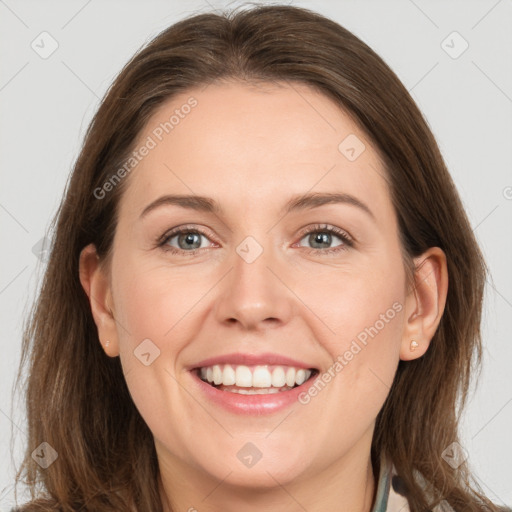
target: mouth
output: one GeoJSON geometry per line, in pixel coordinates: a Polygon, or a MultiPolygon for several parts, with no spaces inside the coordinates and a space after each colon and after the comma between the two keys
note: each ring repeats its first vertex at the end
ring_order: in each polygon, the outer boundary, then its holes
{"type": "Polygon", "coordinates": [[[319,371],[313,367],[308,369],[284,365],[246,365],[224,364],[215,364],[215,365],[200,367],[193,370],[198,378],[212,387],[220,391],[245,395],[263,395],[285,393],[303,385],[317,376],[319,371]]]}

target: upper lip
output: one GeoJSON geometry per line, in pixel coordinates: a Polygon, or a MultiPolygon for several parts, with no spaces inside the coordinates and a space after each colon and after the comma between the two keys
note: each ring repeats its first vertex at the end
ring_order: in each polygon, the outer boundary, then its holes
{"type": "Polygon", "coordinates": [[[310,369],[314,369],[311,365],[283,355],[272,353],[253,354],[235,353],[230,353],[209,358],[201,361],[191,366],[190,369],[194,369],[212,366],[218,364],[224,364],[245,365],[249,366],[256,365],[273,365],[292,366],[297,368],[310,369]]]}

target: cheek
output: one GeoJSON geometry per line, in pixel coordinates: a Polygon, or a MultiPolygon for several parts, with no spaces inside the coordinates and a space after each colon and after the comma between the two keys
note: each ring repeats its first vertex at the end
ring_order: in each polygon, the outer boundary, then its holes
{"type": "Polygon", "coordinates": [[[190,269],[170,269],[164,266],[144,265],[144,261],[119,263],[116,284],[114,291],[119,322],[129,334],[133,342],[139,342],[143,339],[148,338],[153,339],[163,350],[167,339],[171,337],[176,340],[176,331],[182,328],[182,321],[200,298],[204,296],[208,289],[207,280],[190,269]]]}
{"type": "Polygon", "coordinates": [[[356,359],[356,354],[358,360],[377,360],[381,357],[389,358],[398,352],[401,339],[402,325],[403,298],[399,291],[399,287],[394,288],[387,286],[383,289],[365,288],[364,285],[358,284],[352,293],[342,295],[330,317],[325,321],[330,323],[335,334],[329,339],[329,353],[333,356],[345,355],[348,360],[356,359]]]}
{"type": "MultiPolygon", "coordinates": [[[[333,415],[340,421],[340,427],[346,428],[346,411],[350,411],[351,418],[362,424],[370,422],[378,413],[389,392],[397,368],[403,329],[405,271],[390,259],[386,262],[381,261],[365,267],[364,271],[356,272],[354,268],[334,269],[329,273],[315,277],[315,287],[303,287],[299,293],[307,307],[317,315],[316,321],[309,324],[316,327],[315,337],[333,362],[321,377],[340,414],[333,415]]],[[[304,397],[305,403],[309,397],[304,397]]]]}
{"type": "Polygon", "coordinates": [[[317,273],[313,279],[299,276],[295,281],[294,290],[305,306],[303,309],[310,318],[309,325],[316,329],[315,336],[333,358],[349,350],[354,339],[364,348],[373,346],[372,354],[381,355],[399,343],[402,324],[401,315],[404,299],[403,295],[405,274],[397,265],[387,265],[381,261],[373,263],[367,261],[364,265],[353,265],[342,267],[325,269],[322,273],[317,273]],[[374,339],[379,341],[372,344],[374,339]]]}
{"type": "MultiPolygon", "coordinates": [[[[183,433],[179,423],[165,414],[173,408],[182,411],[190,410],[191,405],[177,381],[176,361],[181,351],[194,334],[187,314],[198,300],[196,295],[205,293],[208,288],[198,280],[193,286],[187,286],[187,278],[178,277],[166,267],[145,266],[143,261],[131,262],[128,258],[124,260],[119,259],[116,266],[113,265],[113,277],[116,314],[120,344],[120,357],[127,385],[135,405],[153,433],[162,439],[167,438],[180,439],[183,433]]],[[[183,439],[179,446],[187,446],[183,439]]]]}

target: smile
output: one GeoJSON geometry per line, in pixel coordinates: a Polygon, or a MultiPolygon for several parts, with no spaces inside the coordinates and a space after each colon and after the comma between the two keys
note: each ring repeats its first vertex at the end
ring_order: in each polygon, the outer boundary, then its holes
{"type": "Polygon", "coordinates": [[[197,369],[197,374],[201,380],[221,391],[248,395],[255,394],[273,394],[288,391],[304,383],[318,372],[314,369],[307,369],[282,365],[252,365],[217,364],[197,369]]]}

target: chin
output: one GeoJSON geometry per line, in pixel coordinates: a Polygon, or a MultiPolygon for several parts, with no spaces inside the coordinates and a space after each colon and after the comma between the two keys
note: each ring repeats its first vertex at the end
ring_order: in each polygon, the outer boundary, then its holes
{"type": "MultiPolygon", "coordinates": [[[[263,438],[261,441],[238,442],[236,450],[225,452],[231,454],[221,457],[223,463],[207,467],[203,466],[206,471],[220,481],[224,480],[231,485],[247,488],[260,489],[269,489],[279,484],[284,485],[300,478],[306,472],[312,461],[311,455],[299,454],[297,450],[297,444],[293,442],[295,449],[287,449],[282,443],[280,448],[271,447],[263,438]],[[257,444],[261,449],[256,448],[257,444]]],[[[217,453],[211,457],[220,457],[217,453]]]]}

